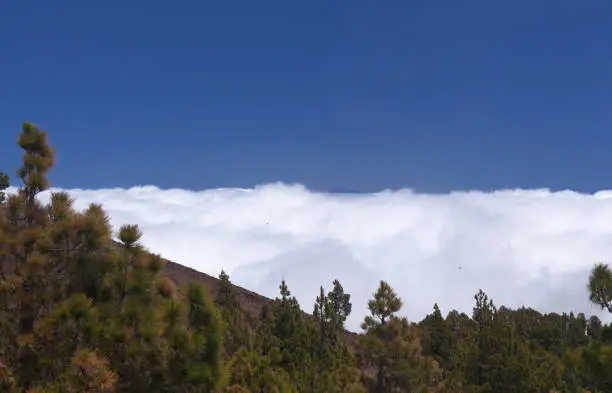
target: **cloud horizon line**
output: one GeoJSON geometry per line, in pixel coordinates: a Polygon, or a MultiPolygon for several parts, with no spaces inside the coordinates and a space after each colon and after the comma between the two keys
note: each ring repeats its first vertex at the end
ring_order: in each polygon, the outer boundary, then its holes
{"type": "MultiPolygon", "coordinates": [[[[115,191],[133,191],[142,190],[173,191],[177,190],[189,192],[198,192],[231,190],[244,191],[255,191],[259,189],[270,187],[282,187],[299,189],[316,194],[339,195],[370,195],[404,193],[437,196],[446,196],[456,194],[490,194],[524,192],[531,192],[557,194],[574,194],[599,198],[612,198],[612,188],[608,189],[604,188],[591,192],[567,188],[554,189],[549,187],[526,188],[522,187],[508,187],[484,189],[475,188],[469,189],[456,189],[440,192],[423,191],[409,186],[383,188],[375,191],[360,191],[356,190],[338,191],[348,189],[344,187],[331,187],[327,188],[311,187],[304,183],[298,182],[271,181],[258,183],[248,187],[234,186],[196,188],[182,187],[161,187],[154,184],[135,184],[128,186],[119,186],[92,188],[53,186],[45,192],[51,192],[55,190],[70,190],[83,192],[104,190],[115,191]]],[[[13,192],[20,187],[12,186],[8,189],[13,192]]]]}

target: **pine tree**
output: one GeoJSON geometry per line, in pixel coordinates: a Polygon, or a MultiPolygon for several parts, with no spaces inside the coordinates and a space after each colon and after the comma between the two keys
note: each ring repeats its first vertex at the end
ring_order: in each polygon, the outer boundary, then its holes
{"type": "Polygon", "coordinates": [[[434,304],[434,309],[433,313],[429,315],[419,324],[423,330],[423,353],[428,356],[432,356],[439,364],[443,368],[448,370],[451,366],[451,353],[453,342],[453,334],[451,329],[447,322],[443,317],[437,304],[434,304]]]}
{"type": "Polygon", "coordinates": [[[344,329],[345,324],[347,317],[351,314],[352,308],[352,304],[350,301],[350,294],[345,293],[342,286],[338,280],[333,280],[333,289],[328,295],[331,306],[334,313],[337,317],[338,329],[340,330],[344,329]]]}
{"type": "Polygon", "coordinates": [[[54,148],[49,145],[46,131],[41,131],[36,125],[23,121],[17,144],[24,150],[23,157],[23,165],[17,170],[17,174],[23,183],[23,187],[19,190],[24,199],[29,211],[26,212],[26,219],[32,220],[36,203],[36,196],[42,191],[46,191],[49,187],[50,183],[47,177],[47,173],[54,163],[55,159],[54,148]]]}
{"type": "Polygon", "coordinates": [[[194,339],[199,347],[196,351],[197,355],[196,359],[198,362],[190,366],[190,373],[199,386],[204,386],[212,390],[219,388],[225,382],[224,367],[221,359],[223,339],[223,329],[222,320],[217,310],[213,307],[213,303],[208,295],[208,290],[202,285],[191,283],[187,289],[188,308],[189,306],[188,317],[189,324],[194,333],[194,339]]]}
{"type": "Polygon", "coordinates": [[[253,350],[255,338],[254,322],[250,316],[241,308],[232,283],[231,283],[229,275],[222,270],[219,279],[217,294],[215,299],[215,303],[219,310],[224,321],[224,355],[226,359],[230,359],[236,351],[243,347],[253,350]]]}
{"type": "Polygon", "coordinates": [[[148,253],[139,242],[142,234],[136,225],[122,226],[116,235],[120,243],[113,245],[110,221],[100,205],[91,204],[83,213],[75,211],[70,196],[62,192],[52,193],[48,205],[42,205],[36,196],[50,186],[46,174],[53,162],[53,148],[49,147],[46,133],[25,122],[18,142],[24,150],[23,165],[17,173],[24,183],[17,194],[11,195],[0,206],[0,249],[3,275],[0,280],[0,387],[2,391],[59,392],[130,392],[135,391],[162,392],[209,391],[224,386],[225,371],[220,355],[223,346],[221,321],[205,290],[189,286],[186,303],[179,302],[172,282],[159,276],[164,262],[159,256],[148,253]]]}
{"type": "Polygon", "coordinates": [[[283,369],[290,375],[295,386],[299,389],[301,383],[306,383],[304,373],[306,368],[311,330],[304,319],[303,314],[296,299],[292,295],[284,279],[279,286],[280,298],[276,298],[271,309],[263,309],[259,334],[262,338],[263,354],[268,356],[272,354],[273,364],[283,369]]]}
{"type": "Polygon", "coordinates": [[[403,304],[401,298],[399,298],[390,286],[386,282],[381,280],[379,287],[374,294],[374,298],[368,302],[368,308],[370,311],[371,315],[366,317],[364,322],[362,325],[362,329],[367,330],[372,330],[379,329],[387,323],[390,319],[394,318],[396,313],[400,310],[403,304]]]}
{"type": "Polygon", "coordinates": [[[486,328],[491,326],[496,310],[492,300],[489,299],[487,294],[480,289],[474,297],[476,304],[473,310],[473,319],[477,324],[480,331],[486,328]]]}
{"type": "Polygon", "coordinates": [[[608,265],[600,263],[594,266],[591,272],[589,279],[588,288],[591,302],[612,313],[612,272],[608,265]]]}
{"type": "Polygon", "coordinates": [[[370,340],[368,342],[373,350],[375,346],[381,347],[378,352],[373,354],[373,358],[374,364],[377,370],[376,385],[376,393],[383,393],[385,390],[385,374],[386,370],[389,366],[389,361],[384,350],[384,342],[391,338],[389,333],[385,326],[395,315],[402,307],[402,302],[392,289],[386,282],[381,280],[379,287],[374,294],[374,298],[368,302],[368,307],[370,311],[371,315],[366,317],[362,326],[370,340]]]}
{"type": "Polygon", "coordinates": [[[222,270],[219,276],[219,283],[217,295],[215,299],[216,304],[221,307],[225,307],[231,309],[235,309],[239,308],[239,303],[236,297],[232,283],[231,283],[229,275],[223,270],[222,270]]]}
{"type": "Polygon", "coordinates": [[[320,290],[320,295],[316,299],[314,307],[313,315],[316,319],[320,334],[320,346],[322,350],[324,348],[332,333],[333,326],[332,326],[335,316],[332,311],[332,307],[329,299],[321,285],[320,290]]]}
{"type": "Polygon", "coordinates": [[[401,309],[402,301],[385,281],[381,281],[379,287],[375,293],[373,299],[368,302],[368,307],[371,315],[365,317],[362,327],[366,332],[360,340],[360,353],[363,366],[376,368],[376,380],[373,388],[376,393],[390,392],[394,389],[404,389],[404,391],[424,391],[429,380],[430,363],[421,356],[421,349],[415,339],[414,330],[405,318],[400,318],[395,315],[401,309]]]}

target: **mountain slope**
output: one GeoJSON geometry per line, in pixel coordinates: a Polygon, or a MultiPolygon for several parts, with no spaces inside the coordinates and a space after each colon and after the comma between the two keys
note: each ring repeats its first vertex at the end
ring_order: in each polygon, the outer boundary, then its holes
{"type": "MultiPolygon", "coordinates": [[[[166,264],[164,268],[164,275],[171,279],[179,288],[190,282],[197,282],[205,284],[208,288],[209,292],[213,298],[217,295],[220,281],[218,278],[211,276],[207,274],[171,261],[166,260],[166,264]]],[[[266,305],[271,306],[274,300],[261,295],[239,286],[232,284],[241,307],[248,313],[255,318],[259,317],[262,308],[266,305]]],[[[352,346],[356,341],[358,334],[350,331],[344,331],[343,338],[346,343],[352,346]]],[[[311,314],[304,313],[312,318],[311,314]]]]}

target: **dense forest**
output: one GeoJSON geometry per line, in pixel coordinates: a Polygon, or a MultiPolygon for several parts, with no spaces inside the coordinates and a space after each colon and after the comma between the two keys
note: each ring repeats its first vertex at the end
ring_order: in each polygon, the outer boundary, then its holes
{"type": "MultiPolygon", "coordinates": [[[[587,317],[581,313],[542,313],[530,308],[511,309],[497,305],[482,291],[476,292],[471,316],[454,310],[443,316],[436,304],[426,318],[417,324],[399,316],[403,301],[386,282],[381,281],[368,304],[370,315],[363,320],[363,334],[348,334],[343,326],[352,309],[351,297],[336,280],[328,293],[322,287],[313,304],[299,305],[284,281],[280,283],[278,297],[257,316],[247,313],[238,300],[228,275],[221,272],[219,289],[213,299],[207,288],[196,281],[180,287],[163,274],[164,259],[147,251],[140,243],[142,234],[136,225],[125,225],[114,233],[103,207],[92,203],[85,211],[75,211],[71,197],[65,192],[54,192],[45,206],[36,196],[51,186],[47,174],[56,158],[45,131],[24,122],[17,143],[24,150],[21,166],[16,173],[21,182],[17,193],[8,193],[9,177],[0,172],[0,392],[14,393],[141,392],[312,393],[403,392],[491,393],[612,392],[612,325],[606,325],[596,316],[587,317]]],[[[612,272],[606,264],[596,264],[587,283],[591,300],[612,314],[612,272]]]]}

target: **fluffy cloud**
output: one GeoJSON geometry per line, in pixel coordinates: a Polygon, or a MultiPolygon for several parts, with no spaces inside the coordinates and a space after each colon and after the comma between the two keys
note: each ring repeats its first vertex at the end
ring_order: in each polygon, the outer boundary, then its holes
{"type": "Polygon", "coordinates": [[[547,311],[577,311],[601,315],[598,309],[589,304],[585,285],[593,262],[611,260],[612,245],[612,192],[600,192],[594,195],[543,190],[504,190],[492,192],[457,192],[441,195],[420,194],[407,190],[351,195],[316,193],[299,186],[270,184],[250,189],[220,189],[193,191],[179,189],[163,190],[151,186],[126,189],[67,190],[76,200],[76,208],[83,209],[91,202],[103,203],[115,227],[128,223],[138,223],[144,232],[143,242],[149,249],[177,262],[216,276],[223,267],[235,283],[270,297],[277,296],[279,282],[283,277],[304,308],[309,312],[320,285],[330,288],[333,279],[338,278],[353,297],[354,311],[348,325],[356,330],[366,311],[366,303],[380,279],[388,280],[404,300],[403,313],[411,320],[419,320],[429,312],[436,301],[445,313],[453,308],[470,313],[475,292],[481,287],[499,304],[511,306],[529,305],[547,311]]]}

